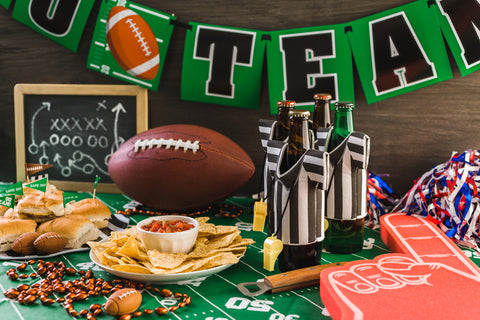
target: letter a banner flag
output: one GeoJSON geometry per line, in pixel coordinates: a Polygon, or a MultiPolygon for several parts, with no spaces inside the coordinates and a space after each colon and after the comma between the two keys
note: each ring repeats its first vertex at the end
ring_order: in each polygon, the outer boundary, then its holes
{"type": "Polygon", "coordinates": [[[345,25],[340,24],[329,26],[313,27],[270,32],[271,40],[267,45],[267,59],[270,105],[271,114],[276,114],[278,111],[276,103],[280,100],[295,100],[297,105],[304,109],[313,110],[314,101],[313,97],[317,93],[328,93],[332,95],[332,102],[341,100],[354,102],[353,74],[351,53],[347,38],[344,31],[345,25]]]}
{"type": "Polygon", "coordinates": [[[171,22],[175,20],[173,16],[130,1],[122,0],[112,0],[108,1],[102,1],[93,36],[87,61],[87,68],[151,90],[158,90],[159,83],[174,26],[171,22]]]}
{"type": "Polygon", "coordinates": [[[356,65],[368,104],[408,92],[452,78],[452,74],[442,35],[435,11],[425,0],[416,2],[351,22],[351,31],[347,32],[356,65]]]}
{"type": "Polygon", "coordinates": [[[253,109],[259,108],[263,63],[265,51],[265,44],[259,31],[194,23],[190,22],[191,30],[186,31],[181,84],[181,99],[253,109]]]}
{"type": "Polygon", "coordinates": [[[0,0],[0,5],[6,8],[7,9],[9,9],[10,5],[12,1],[13,0],[0,0]]]}
{"type": "Polygon", "coordinates": [[[87,21],[95,0],[59,0],[55,1],[23,0],[17,0],[14,9],[12,17],[70,50],[76,52],[87,21]]]}
{"type": "Polygon", "coordinates": [[[480,69],[480,3],[476,0],[437,0],[438,14],[440,25],[448,45],[457,64],[462,75],[464,76],[480,69]]]}

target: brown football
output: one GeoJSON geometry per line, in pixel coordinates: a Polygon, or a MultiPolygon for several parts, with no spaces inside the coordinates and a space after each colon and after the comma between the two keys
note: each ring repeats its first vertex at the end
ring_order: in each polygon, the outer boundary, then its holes
{"type": "Polygon", "coordinates": [[[28,232],[18,237],[13,243],[11,247],[11,249],[15,252],[19,254],[26,255],[31,255],[36,253],[36,250],[34,246],[34,242],[40,235],[39,233],[35,232],[28,232]]]}
{"type": "Polygon", "coordinates": [[[136,311],[140,305],[142,301],[142,296],[140,292],[135,289],[131,288],[121,289],[115,292],[109,297],[104,306],[106,313],[116,316],[119,315],[132,313],[136,311]]]}
{"type": "Polygon", "coordinates": [[[65,246],[67,242],[67,238],[65,236],[55,232],[49,232],[40,235],[34,242],[34,246],[38,252],[50,254],[58,252],[62,250],[65,246]]]}

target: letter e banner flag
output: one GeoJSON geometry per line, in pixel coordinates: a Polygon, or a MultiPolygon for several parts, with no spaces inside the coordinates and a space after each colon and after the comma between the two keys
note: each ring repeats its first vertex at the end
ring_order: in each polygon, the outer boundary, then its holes
{"type": "Polygon", "coordinates": [[[93,36],[87,61],[87,68],[151,90],[157,90],[174,26],[170,22],[176,18],[167,14],[133,2],[124,0],[116,1],[102,1],[93,36]]]}
{"type": "Polygon", "coordinates": [[[267,62],[270,106],[271,114],[278,113],[276,102],[282,100],[296,100],[296,105],[304,109],[313,110],[314,101],[313,97],[317,93],[331,93],[333,102],[341,100],[354,102],[354,96],[352,62],[350,47],[344,29],[345,25],[340,24],[331,26],[311,27],[270,32],[271,40],[267,45],[267,62]]]}
{"type": "Polygon", "coordinates": [[[0,5],[6,8],[7,9],[9,9],[10,5],[12,1],[13,0],[0,0],[0,5]]]}
{"type": "Polygon", "coordinates": [[[417,1],[412,3],[351,22],[351,31],[347,33],[351,46],[356,65],[368,104],[408,92],[452,78],[452,74],[443,39],[435,12],[425,1],[417,1]]]}
{"type": "Polygon", "coordinates": [[[447,43],[462,75],[462,77],[480,69],[480,3],[476,0],[437,0],[439,22],[447,43]]]}
{"type": "Polygon", "coordinates": [[[87,21],[95,0],[90,0],[48,1],[37,1],[31,0],[29,1],[16,1],[12,17],[17,20],[72,51],[76,52],[87,21]]]}
{"type": "Polygon", "coordinates": [[[263,63],[265,51],[265,44],[259,31],[228,27],[201,24],[189,22],[191,29],[186,31],[181,84],[181,99],[253,109],[259,108],[263,63]]]}

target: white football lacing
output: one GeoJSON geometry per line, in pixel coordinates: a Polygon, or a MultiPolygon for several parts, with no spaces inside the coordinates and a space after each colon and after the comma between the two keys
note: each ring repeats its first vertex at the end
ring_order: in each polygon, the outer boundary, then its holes
{"type": "Polygon", "coordinates": [[[137,26],[135,22],[130,18],[126,20],[128,24],[133,33],[135,38],[137,38],[137,42],[141,45],[142,50],[147,57],[151,55],[151,51],[145,39],[142,35],[142,33],[137,26]]]}
{"type": "Polygon", "coordinates": [[[165,147],[167,149],[174,147],[175,151],[181,148],[185,151],[192,150],[194,154],[200,148],[198,139],[192,143],[190,140],[184,141],[180,139],[176,140],[172,139],[166,139],[160,138],[162,139],[150,139],[142,140],[140,139],[135,141],[134,150],[135,153],[141,149],[143,151],[148,148],[148,149],[165,147]]]}
{"type": "Polygon", "coordinates": [[[137,291],[136,290],[132,288],[132,289],[127,291],[127,290],[122,293],[118,296],[119,300],[121,300],[128,297],[129,296],[135,294],[137,291]]]}

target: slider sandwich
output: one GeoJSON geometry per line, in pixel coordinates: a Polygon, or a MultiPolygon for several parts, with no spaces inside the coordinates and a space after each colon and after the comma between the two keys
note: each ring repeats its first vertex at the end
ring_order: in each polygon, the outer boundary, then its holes
{"type": "Polygon", "coordinates": [[[68,241],[64,248],[70,248],[75,249],[79,248],[88,241],[94,241],[100,236],[101,232],[89,219],[83,216],[71,214],[66,216],[57,218],[43,223],[38,227],[36,231],[41,234],[49,232],[55,232],[64,235],[68,241]]]}
{"type": "Polygon", "coordinates": [[[15,219],[0,217],[0,251],[3,252],[10,250],[13,243],[19,236],[25,233],[34,232],[37,225],[35,221],[27,219],[15,219]]]}
{"type": "Polygon", "coordinates": [[[103,203],[99,199],[88,198],[75,202],[70,202],[66,207],[66,211],[72,214],[77,215],[81,215],[87,218],[91,221],[100,229],[107,227],[109,220],[111,216],[111,212],[109,208],[103,203]]]}
{"type": "Polygon", "coordinates": [[[42,222],[56,218],[65,214],[63,203],[63,196],[62,192],[57,190],[55,193],[33,193],[25,195],[22,199],[18,201],[16,208],[17,213],[19,218],[24,219],[32,219],[38,222],[42,222]]]}

